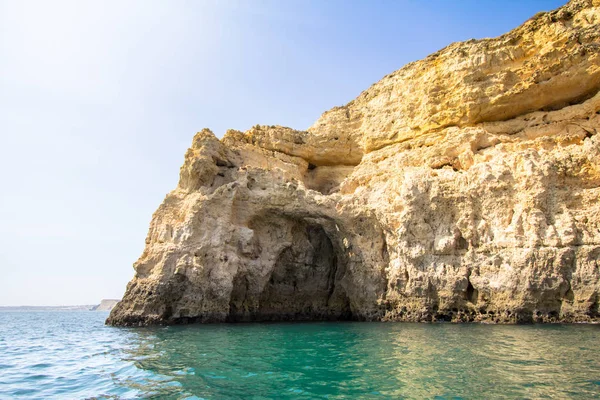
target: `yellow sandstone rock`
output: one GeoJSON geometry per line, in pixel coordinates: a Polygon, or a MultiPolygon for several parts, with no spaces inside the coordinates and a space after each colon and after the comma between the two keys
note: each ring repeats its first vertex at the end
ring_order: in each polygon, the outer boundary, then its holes
{"type": "Polygon", "coordinates": [[[345,106],[328,111],[306,132],[278,126],[257,126],[246,132],[228,131],[221,141],[206,129],[196,135],[181,167],[180,181],[153,216],[144,252],[135,265],[136,274],[123,299],[113,310],[107,322],[119,325],[221,321],[345,319],[410,321],[567,322],[600,321],[600,1],[573,0],[556,11],[536,15],[520,27],[500,37],[453,44],[422,60],[409,64],[379,81],[345,106]]]}

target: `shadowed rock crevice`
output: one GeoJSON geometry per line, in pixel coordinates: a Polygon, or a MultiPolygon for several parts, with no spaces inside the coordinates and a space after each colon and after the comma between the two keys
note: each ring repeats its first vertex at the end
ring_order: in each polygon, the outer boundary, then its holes
{"type": "Polygon", "coordinates": [[[474,288],[470,280],[468,280],[468,283],[465,295],[466,300],[475,305],[477,304],[478,297],[479,295],[478,290],[474,288]]]}
{"type": "Polygon", "coordinates": [[[339,191],[340,184],[351,174],[355,167],[353,166],[342,165],[336,166],[316,166],[310,163],[303,177],[305,186],[309,189],[317,191],[325,195],[333,194],[339,191]]]}
{"type": "Polygon", "coordinates": [[[261,282],[247,273],[238,274],[233,283],[228,321],[240,321],[348,320],[352,318],[349,301],[342,284],[346,268],[332,241],[321,226],[298,222],[292,229],[292,244],[281,250],[265,283],[260,287],[261,282]]]}

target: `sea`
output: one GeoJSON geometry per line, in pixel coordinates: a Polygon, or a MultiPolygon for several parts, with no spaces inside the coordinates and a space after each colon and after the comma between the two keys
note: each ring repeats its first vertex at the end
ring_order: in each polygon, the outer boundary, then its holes
{"type": "Polygon", "coordinates": [[[506,398],[531,399],[585,399],[600,398],[600,325],[517,325],[374,323],[345,322],[335,323],[295,323],[215,324],[163,327],[121,328],[105,326],[106,312],[0,312],[0,399],[374,399],[483,399],[506,398]]]}

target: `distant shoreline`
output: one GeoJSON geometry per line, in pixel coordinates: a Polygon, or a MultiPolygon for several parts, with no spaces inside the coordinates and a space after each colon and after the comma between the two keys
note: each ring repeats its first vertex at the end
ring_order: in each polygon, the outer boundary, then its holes
{"type": "Polygon", "coordinates": [[[92,311],[98,305],[77,305],[75,306],[0,306],[0,311],[92,311]]]}
{"type": "Polygon", "coordinates": [[[103,299],[99,304],[81,305],[52,306],[0,306],[0,312],[3,311],[52,311],[110,311],[119,300],[117,299],[103,299]]]}

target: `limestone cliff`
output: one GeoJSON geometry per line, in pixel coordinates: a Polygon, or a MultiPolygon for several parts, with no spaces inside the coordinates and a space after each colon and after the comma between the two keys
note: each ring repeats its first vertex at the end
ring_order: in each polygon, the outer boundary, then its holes
{"type": "Polygon", "coordinates": [[[344,319],[409,321],[566,322],[600,321],[600,71],[600,0],[574,0],[556,11],[538,14],[518,28],[498,38],[455,43],[418,62],[411,63],[379,81],[348,104],[328,111],[306,132],[278,126],[257,126],[245,132],[229,130],[220,141],[208,130],[199,131],[185,157],[177,188],[168,195],[153,217],[143,253],[135,265],[135,274],[122,301],[114,308],[107,322],[116,325],[226,321],[344,319]]]}

